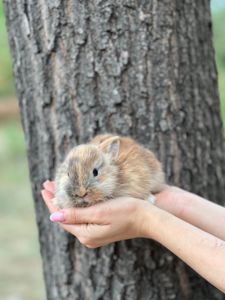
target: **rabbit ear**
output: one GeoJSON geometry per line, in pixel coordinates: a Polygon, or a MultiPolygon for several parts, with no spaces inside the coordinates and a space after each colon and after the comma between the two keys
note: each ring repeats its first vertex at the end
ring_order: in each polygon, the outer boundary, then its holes
{"type": "Polygon", "coordinates": [[[102,151],[110,155],[110,156],[112,160],[116,160],[118,158],[120,147],[120,141],[119,136],[114,136],[110,138],[109,138],[102,142],[99,146],[102,151]]]}

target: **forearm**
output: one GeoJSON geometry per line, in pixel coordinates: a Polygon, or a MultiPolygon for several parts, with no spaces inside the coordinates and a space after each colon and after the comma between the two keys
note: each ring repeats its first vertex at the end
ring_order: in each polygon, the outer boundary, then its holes
{"type": "Polygon", "coordinates": [[[215,286],[222,291],[225,292],[225,242],[202,230],[179,219],[171,214],[156,207],[153,206],[146,210],[145,213],[147,227],[145,237],[152,238],[163,245],[179,257],[197,272],[215,286]]]}
{"type": "Polygon", "coordinates": [[[209,201],[196,195],[182,190],[177,188],[169,188],[169,196],[163,192],[157,195],[156,200],[156,206],[165,210],[171,213],[181,219],[195,226],[200,228],[205,231],[210,233],[225,241],[225,208],[209,201]]]}

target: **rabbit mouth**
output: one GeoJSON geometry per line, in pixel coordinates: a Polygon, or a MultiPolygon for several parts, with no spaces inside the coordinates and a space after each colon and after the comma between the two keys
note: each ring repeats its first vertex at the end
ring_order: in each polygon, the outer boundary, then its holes
{"type": "Polygon", "coordinates": [[[91,201],[87,199],[81,198],[77,198],[74,202],[74,207],[87,207],[92,205],[91,201]]]}

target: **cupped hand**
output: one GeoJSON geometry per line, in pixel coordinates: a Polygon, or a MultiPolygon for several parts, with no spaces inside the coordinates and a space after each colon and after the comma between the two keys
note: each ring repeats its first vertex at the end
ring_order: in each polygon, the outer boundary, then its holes
{"type": "Polygon", "coordinates": [[[110,200],[85,208],[72,208],[60,210],[54,206],[52,200],[54,197],[54,182],[46,181],[43,185],[42,196],[51,214],[50,218],[53,222],[57,222],[66,230],[78,238],[81,243],[90,248],[94,248],[108,244],[116,241],[134,238],[137,237],[145,237],[146,227],[149,227],[149,222],[145,213],[148,208],[152,206],[150,203],[142,200],[129,197],[123,197],[110,200]]]}

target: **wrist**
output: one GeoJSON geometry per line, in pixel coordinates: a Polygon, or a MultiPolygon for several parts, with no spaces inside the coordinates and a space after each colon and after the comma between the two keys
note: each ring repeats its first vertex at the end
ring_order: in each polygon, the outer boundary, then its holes
{"type": "Polygon", "coordinates": [[[154,205],[151,204],[145,201],[144,200],[141,206],[141,211],[139,214],[140,218],[139,219],[140,226],[138,227],[140,228],[139,235],[141,237],[157,240],[157,230],[160,225],[161,214],[160,213],[162,210],[154,205]]]}
{"type": "Polygon", "coordinates": [[[189,194],[191,194],[179,188],[171,186],[169,186],[163,191],[157,194],[156,197],[155,206],[168,212],[179,218],[181,218],[184,210],[189,206],[190,203],[189,194]]]}

